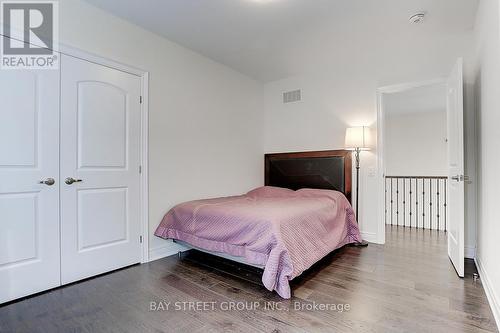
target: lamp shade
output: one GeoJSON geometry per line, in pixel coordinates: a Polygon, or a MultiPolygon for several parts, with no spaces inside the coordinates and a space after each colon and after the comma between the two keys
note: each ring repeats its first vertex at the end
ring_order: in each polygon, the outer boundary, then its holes
{"type": "Polygon", "coordinates": [[[369,150],[369,128],[365,126],[360,126],[354,127],[347,128],[346,132],[345,141],[345,148],[352,150],[358,149],[365,150],[369,150]]]}

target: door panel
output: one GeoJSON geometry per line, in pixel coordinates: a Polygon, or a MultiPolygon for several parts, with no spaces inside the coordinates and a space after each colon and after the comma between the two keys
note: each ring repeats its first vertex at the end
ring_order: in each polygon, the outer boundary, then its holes
{"type": "Polygon", "coordinates": [[[37,124],[39,120],[39,110],[36,104],[37,98],[40,92],[38,74],[32,71],[13,71],[2,71],[2,111],[0,115],[0,131],[2,139],[7,138],[9,140],[0,140],[0,165],[3,167],[36,167],[37,161],[38,141],[37,132],[37,124]],[[15,84],[5,84],[8,82],[15,82],[15,84]]]}
{"type": "Polygon", "coordinates": [[[78,127],[78,146],[79,168],[125,168],[127,148],[127,93],[119,88],[104,82],[78,82],[78,108],[79,112],[78,127]],[[100,149],[93,148],[100,145],[100,149]],[[106,113],[101,111],[106,109],[106,113]]]}
{"type": "Polygon", "coordinates": [[[464,144],[463,103],[463,69],[462,59],[459,59],[448,79],[447,87],[448,91],[447,96],[447,120],[448,142],[448,171],[449,175],[448,184],[449,189],[448,212],[449,219],[448,240],[448,254],[460,278],[464,276],[464,197],[464,144]]]}
{"type": "Polygon", "coordinates": [[[81,181],[70,184],[62,183],[61,188],[61,240],[62,282],[67,283],[139,262],[141,261],[139,212],[140,198],[140,106],[139,99],[141,86],[140,77],[93,63],[63,55],[60,60],[63,71],[61,77],[62,90],[61,99],[61,176],[63,180],[70,177],[81,181]]]}
{"type": "Polygon", "coordinates": [[[0,303],[8,301],[58,286],[60,282],[59,239],[59,90],[59,70],[2,70],[0,74],[0,99],[2,103],[0,112],[0,303]],[[50,177],[54,179],[55,184],[47,185],[38,183],[50,177]]]}
{"type": "Polygon", "coordinates": [[[38,245],[37,247],[38,231],[40,228],[37,210],[39,198],[39,193],[35,192],[20,193],[0,194],[0,211],[2,215],[2,231],[0,234],[0,243],[5,244],[9,251],[4,251],[0,252],[0,267],[24,262],[37,259],[38,245]]]}
{"type": "Polygon", "coordinates": [[[128,237],[127,233],[128,229],[127,202],[127,188],[116,188],[112,189],[90,189],[78,191],[78,235],[79,251],[90,250],[100,246],[104,246],[113,245],[119,242],[127,241],[128,237]],[[99,232],[94,231],[99,230],[99,232]]]}

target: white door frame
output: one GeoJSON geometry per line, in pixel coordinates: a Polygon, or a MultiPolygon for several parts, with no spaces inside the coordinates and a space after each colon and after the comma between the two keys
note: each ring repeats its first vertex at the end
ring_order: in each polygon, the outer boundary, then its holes
{"type": "Polygon", "coordinates": [[[440,84],[446,84],[447,80],[446,78],[437,78],[437,79],[415,82],[379,87],[376,92],[377,96],[377,146],[378,188],[378,208],[377,239],[380,244],[385,244],[385,223],[384,200],[385,196],[384,179],[386,171],[385,168],[385,125],[384,121],[385,113],[383,99],[384,94],[402,92],[410,89],[440,84]]]}
{"type": "Polygon", "coordinates": [[[140,184],[140,217],[142,242],[141,255],[142,258],[141,263],[149,262],[149,177],[148,173],[149,169],[149,97],[149,72],[132,66],[128,65],[72,47],[60,43],[58,52],[70,56],[108,67],[128,73],[137,76],[141,78],[141,94],[142,98],[141,109],[141,140],[140,145],[141,149],[140,156],[141,163],[140,184]]]}

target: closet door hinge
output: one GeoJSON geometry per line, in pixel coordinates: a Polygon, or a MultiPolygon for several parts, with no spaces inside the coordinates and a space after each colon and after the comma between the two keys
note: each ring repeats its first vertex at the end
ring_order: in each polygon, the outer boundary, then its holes
{"type": "Polygon", "coordinates": [[[143,99],[141,95],[139,98],[140,104],[142,104],[143,99]]]}
{"type": "Polygon", "coordinates": [[[140,243],[143,243],[143,237],[142,234],[139,238],[140,243]]]}
{"type": "Polygon", "coordinates": [[[139,174],[142,174],[142,167],[140,164],[139,169],[139,174]]]}

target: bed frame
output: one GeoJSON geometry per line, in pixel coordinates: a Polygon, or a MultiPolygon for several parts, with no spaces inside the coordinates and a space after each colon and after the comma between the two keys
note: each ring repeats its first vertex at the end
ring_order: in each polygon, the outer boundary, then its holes
{"type": "MultiPolygon", "coordinates": [[[[342,192],[351,203],[352,169],[352,158],[351,151],[343,150],[330,150],[328,151],[320,151],[298,152],[265,154],[265,185],[287,188],[295,190],[303,188],[328,189],[342,192]]],[[[209,251],[195,247],[182,241],[175,240],[175,242],[189,249],[193,249],[261,269],[265,267],[246,262],[245,258],[232,256],[222,253],[209,251]]],[[[179,259],[182,255],[182,251],[178,251],[179,259]]]]}

